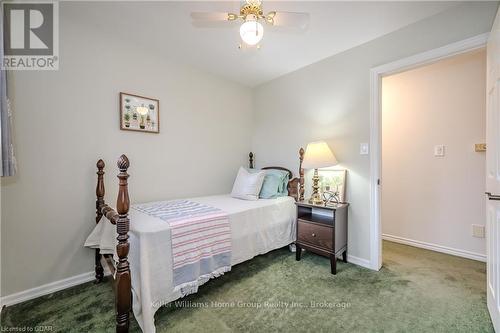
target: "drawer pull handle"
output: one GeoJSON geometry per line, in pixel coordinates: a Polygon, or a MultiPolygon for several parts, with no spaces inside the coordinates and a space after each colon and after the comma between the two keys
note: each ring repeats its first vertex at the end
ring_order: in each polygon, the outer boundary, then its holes
{"type": "Polygon", "coordinates": [[[316,237],[316,234],[314,233],[312,233],[312,237],[316,237]]]}

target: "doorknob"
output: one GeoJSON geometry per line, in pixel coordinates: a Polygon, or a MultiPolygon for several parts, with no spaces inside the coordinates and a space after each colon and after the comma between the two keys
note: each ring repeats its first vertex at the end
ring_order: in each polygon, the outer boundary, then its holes
{"type": "Polygon", "coordinates": [[[485,192],[485,193],[488,197],[489,200],[496,200],[500,201],[500,195],[494,195],[489,192],[485,192]]]}

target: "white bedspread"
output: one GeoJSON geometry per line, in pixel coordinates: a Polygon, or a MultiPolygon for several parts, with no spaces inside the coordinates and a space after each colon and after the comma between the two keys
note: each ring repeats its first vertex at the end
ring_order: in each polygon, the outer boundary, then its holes
{"type": "MultiPolygon", "coordinates": [[[[162,220],[131,209],[130,214],[130,248],[129,259],[132,279],[133,311],[136,318],[143,331],[149,333],[155,332],[154,315],[158,308],[181,297],[180,292],[173,289],[172,262],[169,225],[162,220]]],[[[229,220],[231,227],[232,253],[231,265],[235,265],[259,255],[292,243],[295,239],[295,205],[292,197],[283,197],[275,199],[262,199],[255,201],[249,201],[232,198],[228,195],[221,195],[188,199],[190,200],[221,209],[229,214],[229,220]]],[[[98,224],[85,242],[85,246],[93,248],[99,247],[102,254],[115,254],[116,236],[116,227],[107,221],[98,224]]]]}

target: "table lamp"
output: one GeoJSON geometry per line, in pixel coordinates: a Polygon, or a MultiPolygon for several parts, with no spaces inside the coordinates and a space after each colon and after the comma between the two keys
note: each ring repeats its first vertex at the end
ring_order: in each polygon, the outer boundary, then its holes
{"type": "Polygon", "coordinates": [[[305,152],[304,159],[302,167],[305,169],[314,169],[313,184],[312,188],[313,190],[311,197],[308,202],[312,204],[319,205],[323,204],[323,201],[319,193],[319,181],[318,168],[322,168],[334,166],[338,163],[334,155],[325,141],[319,141],[317,142],[313,142],[308,144],[305,152]]]}

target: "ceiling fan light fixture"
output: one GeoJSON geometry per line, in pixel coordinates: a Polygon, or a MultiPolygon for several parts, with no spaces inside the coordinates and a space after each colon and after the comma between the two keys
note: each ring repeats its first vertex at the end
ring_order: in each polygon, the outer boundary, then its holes
{"type": "Polygon", "coordinates": [[[240,35],[243,41],[247,44],[252,46],[257,44],[263,39],[264,29],[261,23],[254,18],[248,17],[246,21],[241,25],[240,30],[240,35]]]}
{"type": "Polygon", "coordinates": [[[227,19],[229,20],[227,21],[233,21],[237,19],[238,17],[239,16],[233,13],[229,13],[226,15],[228,15],[227,19]]]}
{"type": "Polygon", "coordinates": [[[299,12],[270,11],[265,15],[262,6],[262,0],[241,0],[243,3],[240,7],[239,13],[223,12],[192,12],[191,16],[193,20],[193,25],[197,27],[216,27],[219,22],[230,21],[243,21],[240,27],[240,34],[242,42],[238,47],[241,49],[247,46],[259,48],[259,44],[263,37],[264,33],[263,23],[272,26],[297,28],[301,31],[305,31],[308,26],[310,14],[299,12]]]}
{"type": "Polygon", "coordinates": [[[265,17],[266,22],[271,25],[274,25],[274,18],[276,15],[276,11],[271,11],[273,12],[269,12],[265,17]]]}

